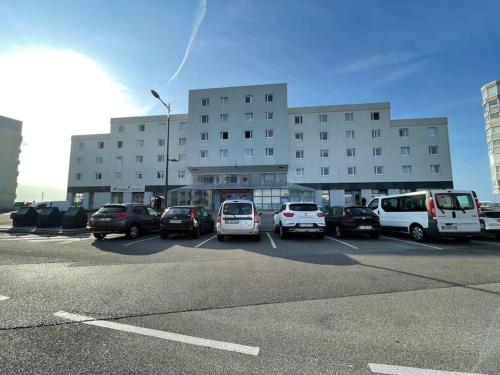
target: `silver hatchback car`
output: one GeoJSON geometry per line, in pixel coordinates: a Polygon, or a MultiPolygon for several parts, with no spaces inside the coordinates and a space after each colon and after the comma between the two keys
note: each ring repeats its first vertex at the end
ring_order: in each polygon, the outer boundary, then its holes
{"type": "Polygon", "coordinates": [[[226,200],[221,205],[218,211],[216,222],[217,238],[219,241],[223,241],[226,235],[245,236],[249,236],[255,240],[260,242],[260,216],[253,202],[248,200],[226,200]]]}

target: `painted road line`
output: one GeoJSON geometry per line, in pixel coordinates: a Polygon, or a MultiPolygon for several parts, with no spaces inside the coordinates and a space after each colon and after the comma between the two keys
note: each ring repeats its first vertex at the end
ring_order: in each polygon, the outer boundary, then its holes
{"type": "Polygon", "coordinates": [[[25,241],[31,243],[48,242],[56,242],[65,241],[68,239],[64,238],[46,238],[42,239],[29,239],[25,241]]]}
{"type": "Polygon", "coordinates": [[[75,238],[67,240],[64,241],[59,244],[64,244],[76,242],[88,240],[92,239],[90,238],[92,237],[89,237],[85,238],[75,238]]]}
{"type": "Polygon", "coordinates": [[[94,318],[75,314],[68,313],[63,311],[60,311],[54,314],[57,317],[85,324],[137,334],[147,336],[194,345],[199,346],[235,352],[257,356],[259,352],[259,347],[248,346],[232,343],[201,338],[179,334],[153,329],[146,328],[108,321],[100,320],[95,320],[94,318]]]}
{"type": "Polygon", "coordinates": [[[154,237],[150,237],[145,239],[140,240],[127,243],[123,245],[124,247],[129,246],[134,244],[143,242],[158,238],[161,236],[152,236],[154,237]]]}
{"type": "Polygon", "coordinates": [[[438,250],[442,250],[444,249],[436,246],[434,246],[425,244],[418,242],[409,241],[395,238],[385,236],[381,236],[381,238],[397,241],[410,244],[416,246],[421,246],[438,250]]]}
{"type": "Polygon", "coordinates": [[[12,237],[0,238],[0,241],[18,241],[32,239],[38,239],[41,237],[37,236],[14,236],[12,237]]]}
{"type": "Polygon", "coordinates": [[[369,363],[368,365],[371,371],[375,373],[395,375],[487,375],[485,374],[447,371],[427,369],[399,366],[394,366],[390,365],[369,363]]]}
{"type": "Polygon", "coordinates": [[[359,250],[359,248],[346,242],[339,240],[329,236],[327,236],[325,237],[329,239],[343,244],[354,249],[359,250]]]}
{"type": "Polygon", "coordinates": [[[277,248],[277,246],[270,233],[266,232],[266,234],[270,242],[272,247],[275,249],[277,248]]]}
{"type": "Polygon", "coordinates": [[[3,301],[8,299],[11,297],[0,295],[0,301],[3,301]]]}
{"type": "Polygon", "coordinates": [[[195,248],[199,248],[199,247],[213,239],[214,239],[218,236],[215,235],[209,238],[194,246],[195,248]]]}

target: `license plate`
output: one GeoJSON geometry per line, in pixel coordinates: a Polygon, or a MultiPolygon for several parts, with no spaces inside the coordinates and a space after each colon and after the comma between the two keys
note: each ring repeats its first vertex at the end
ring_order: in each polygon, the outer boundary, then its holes
{"type": "Polygon", "coordinates": [[[101,218],[97,219],[97,221],[109,221],[112,219],[110,218],[101,218]]]}
{"type": "Polygon", "coordinates": [[[307,223],[302,223],[304,224],[300,224],[300,227],[313,227],[313,224],[307,223]]]}
{"type": "Polygon", "coordinates": [[[230,219],[229,220],[225,220],[226,224],[238,224],[239,222],[238,220],[230,219]]]}
{"type": "Polygon", "coordinates": [[[358,228],[361,230],[368,230],[372,229],[372,226],[359,226],[358,228]]]}
{"type": "Polygon", "coordinates": [[[457,225],[447,224],[446,225],[442,225],[441,228],[444,230],[456,230],[454,231],[458,230],[458,229],[457,225]]]}
{"type": "Polygon", "coordinates": [[[181,220],[169,220],[169,223],[175,224],[179,224],[183,221],[181,220]]]}

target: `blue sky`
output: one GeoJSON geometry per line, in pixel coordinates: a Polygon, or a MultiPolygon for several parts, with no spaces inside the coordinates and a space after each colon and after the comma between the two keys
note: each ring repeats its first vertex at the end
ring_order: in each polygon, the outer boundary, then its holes
{"type": "MultiPolygon", "coordinates": [[[[200,1],[78,1],[4,0],[0,5],[0,55],[35,47],[74,51],[92,60],[117,82],[138,110],[154,104],[149,97],[149,88],[156,88],[170,101],[175,112],[186,112],[188,89],[287,81],[289,106],[391,101],[392,118],[448,116],[455,188],[476,189],[482,199],[492,199],[481,102],[480,88],[484,83],[500,78],[500,32],[498,26],[500,3],[494,0],[472,1],[445,0],[437,1],[301,1],[297,0],[279,1],[207,0],[206,13],[185,64],[175,79],[168,86],[164,85],[176,70],[185,52],[200,5],[200,1]]],[[[111,112],[106,121],[99,121],[98,131],[108,131],[109,116],[120,116],[111,112]]],[[[71,128],[73,133],[87,134],[87,127],[71,128]]],[[[149,114],[162,114],[162,107],[153,106],[149,114]]],[[[67,96],[80,89],[76,86],[69,86],[67,96]]],[[[81,102],[83,111],[93,111],[81,102]]],[[[30,90],[29,81],[23,89],[30,90]]]]}

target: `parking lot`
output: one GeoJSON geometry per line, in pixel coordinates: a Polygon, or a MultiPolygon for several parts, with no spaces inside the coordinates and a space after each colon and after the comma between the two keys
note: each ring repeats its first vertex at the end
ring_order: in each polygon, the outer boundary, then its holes
{"type": "Polygon", "coordinates": [[[274,232],[265,232],[258,242],[233,237],[219,243],[213,233],[197,239],[173,236],[163,241],[155,233],[132,240],[114,234],[99,242],[86,234],[75,236],[46,236],[0,233],[0,362],[2,373],[109,373],[180,374],[235,373],[428,374],[469,373],[500,374],[500,243],[495,240],[474,240],[467,244],[445,239],[418,244],[401,235],[385,234],[378,240],[357,237],[314,239],[303,236],[282,240],[274,232]]]}

